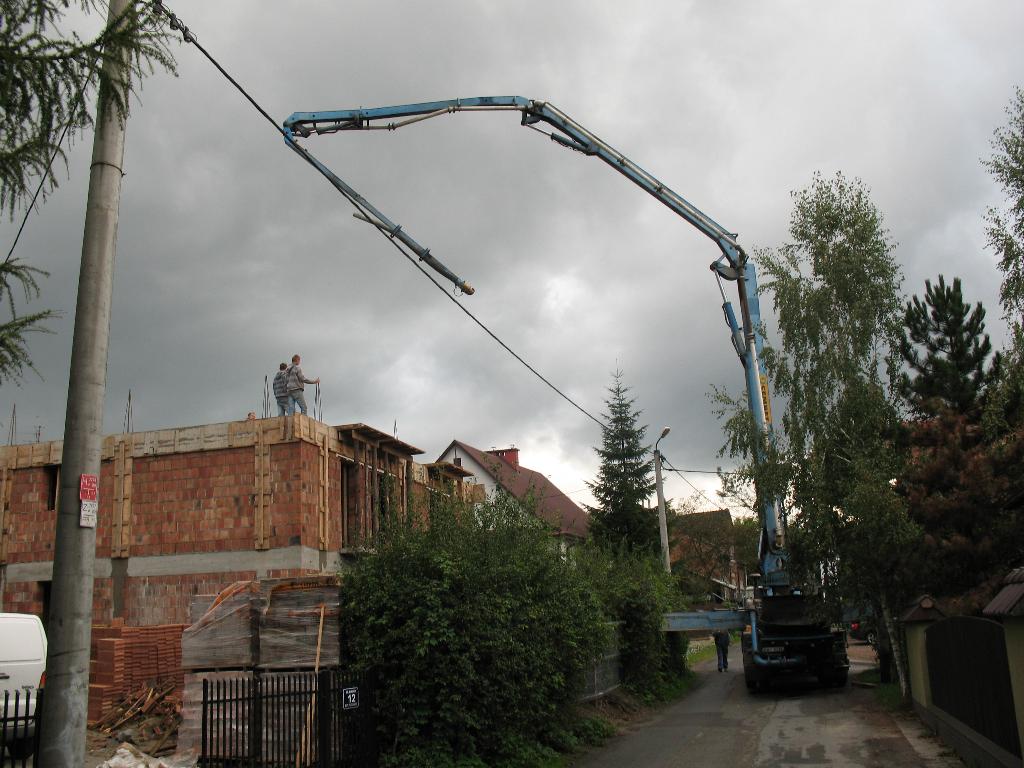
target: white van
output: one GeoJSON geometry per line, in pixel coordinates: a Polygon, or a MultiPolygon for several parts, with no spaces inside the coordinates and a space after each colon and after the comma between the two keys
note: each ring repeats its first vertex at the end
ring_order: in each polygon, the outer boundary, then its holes
{"type": "Polygon", "coordinates": [[[6,700],[7,706],[6,718],[13,720],[17,710],[17,722],[6,723],[2,737],[13,759],[23,759],[30,755],[33,748],[34,724],[30,719],[35,711],[38,692],[45,680],[45,665],[47,649],[47,642],[42,622],[37,616],[28,614],[0,613],[0,716],[4,715],[3,708],[6,700]],[[17,694],[17,708],[15,708],[15,694],[17,694]]]}

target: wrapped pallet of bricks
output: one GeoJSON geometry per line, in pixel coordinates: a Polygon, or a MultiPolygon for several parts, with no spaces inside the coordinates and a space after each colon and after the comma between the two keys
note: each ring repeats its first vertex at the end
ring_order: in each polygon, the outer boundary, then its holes
{"type": "Polygon", "coordinates": [[[336,576],[316,576],[312,577],[261,581],[260,585],[262,597],[259,627],[259,667],[266,670],[299,669],[312,669],[316,663],[317,649],[320,648],[319,665],[321,669],[337,666],[339,662],[339,629],[340,579],[336,576]]]}
{"type": "Polygon", "coordinates": [[[201,746],[202,696],[204,679],[220,703],[211,703],[208,726],[220,739],[210,756],[225,758],[245,758],[256,743],[265,754],[297,749],[296,735],[281,724],[304,724],[315,682],[314,669],[326,670],[339,664],[340,579],[336,576],[315,576],[234,583],[211,600],[209,596],[196,596],[191,612],[198,619],[182,634],[182,665],[186,669],[182,717],[178,740],[179,754],[197,757],[201,746]],[[255,686],[260,686],[262,705],[258,710],[250,709],[255,686]],[[262,723],[262,734],[250,733],[250,716],[262,723]]]}
{"type": "Polygon", "coordinates": [[[220,593],[199,619],[182,633],[182,668],[188,671],[205,670],[252,669],[258,662],[258,619],[263,599],[258,582],[252,581],[235,582],[220,593]]]}

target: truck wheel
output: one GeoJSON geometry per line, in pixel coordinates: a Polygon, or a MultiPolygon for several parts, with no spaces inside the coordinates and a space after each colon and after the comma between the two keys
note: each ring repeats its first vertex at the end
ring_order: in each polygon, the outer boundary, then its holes
{"type": "Polygon", "coordinates": [[[819,672],[818,677],[819,684],[823,687],[844,687],[847,681],[847,670],[833,670],[829,670],[819,672]]]}

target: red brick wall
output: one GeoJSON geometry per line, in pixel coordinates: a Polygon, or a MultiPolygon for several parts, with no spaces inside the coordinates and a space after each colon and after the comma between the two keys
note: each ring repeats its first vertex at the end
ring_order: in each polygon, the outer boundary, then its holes
{"type": "Polygon", "coordinates": [[[11,584],[7,584],[4,591],[3,600],[3,611],[13,613],[25,613],[34,614],[41,617],[43,613],[43,590],[38,582],[19,582],[11,584]]]}
{"type": "Polygon", "coordinates": [[[113,580],[109,578],[94,578],[93,603],[93,610],[92,621],[96,623],[108,623],[113,620],[113,580]]]}
{"type": "Polygon", "coordinates": [[[301,528],[303,519],[300,514],[303,496],[302,490],[310,481],[305,475],[302,457],[302,448],[316,448],[303,443],[284,443],[271,446],[272,487],[273,495],[269,510],[271,527],[270,532],[270,544],[272,548],[291,546],[300,543],[302,534],[301,528]]]}
{"type": "Polygon", "coordinates": [[[55,534],[56,512],[47,508],[48,477],[46,467],[24,468],[13,472],[8,528],[10,532],[8,544],[8,562],[13,563],[48,561],[53,559],[53,546],[55,534]]]}
{"type": "Polygon", "coordinates": [[[130,550],[131,556],[227,551],[252,548],[254,543],[254,517],[255,457],[251,447],[140,458],[134,459],[132,470],[132,504],[130,550]]]}
{"type": "Polygon", "coordinates": [[[145,626],[157,624],[188,624],[191,599],[194,594],[216,594],[234,582],[256,579],[256,571],[233,572],[157,577],[131,577],[126,579],[125,594],[125,623],[134,626],[145,626]]]}
{"type": "Polygon", "coordinates": [[[328,535],[327,550],[332,551],[338,551],[342,545],[341,472],[342,463],[340,459],[333,455],[329,458],[328,471],[328,508],[329,512],[328,523],[328,535]]]}
{"type": "Polygon", "coordinates": [[[319,519],[318,514],[319,492],[320,452],[319,447],[304,442],[301,446],[300,457],[301,478],[300,487],[299,512],[302,526],[301,537],[301,544],[315,549],[319,547],[319,519]]]}

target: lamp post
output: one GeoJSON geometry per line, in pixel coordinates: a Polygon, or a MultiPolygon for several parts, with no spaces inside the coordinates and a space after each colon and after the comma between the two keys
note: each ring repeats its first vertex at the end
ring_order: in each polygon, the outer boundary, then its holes
{"type": "Polygon", "coordinates": [[[656,487],[658,502],[660,538],[662,557],[666,573],[671,573],[671,569],[667,529],[667,522],[662,477],[662,457],[658,448],[659,442],[670,433],[670,427],[665,427],[655,444],[653,453],[654,457],[656,487]]]}

